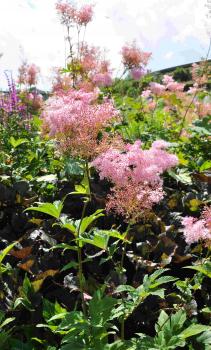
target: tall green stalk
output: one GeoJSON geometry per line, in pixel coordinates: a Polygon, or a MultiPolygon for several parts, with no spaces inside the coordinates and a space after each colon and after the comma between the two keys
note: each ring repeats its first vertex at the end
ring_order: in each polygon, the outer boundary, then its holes
{"type": "Polygon", "coordinates": [[[83,312],[85,316],[87,315],[85,299],[84,298],[84,285],[83,272],[83,268],[82,263],[83,265],[82,258],[82,247],[81,247],[79,238],[80,234],[80,230],[83,219],[84,219],[87,207],[88,204],[91,199],[90,183],[89,170],[88,162],[86,160],[84,168],[84,177],[87,178],[88,182],[87,195],[88,195],[84,202],[84,204],[80,221],[77,232],[77,250],[78,264],[79,268],[78,269],[79,285],[81,296],[82,302],[82,306],[83,312]]]}

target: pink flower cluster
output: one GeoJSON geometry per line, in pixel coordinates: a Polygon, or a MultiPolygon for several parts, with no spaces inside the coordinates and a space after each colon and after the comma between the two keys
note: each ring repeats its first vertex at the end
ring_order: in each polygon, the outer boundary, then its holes
{"type": "Polygon", "coordinates": [[[141,67],[135,67],[131,69],[130,72],[131,77],[135,80],[139,80],[141,78],[146,74],[145,70],[141,67]]]}
{"type": "MultiPolygon", "coordinates": [[[[102,59],[102,55],[99,48],[98,47],[90,46],[86,45],[88,44],[83,44],[80,49],[80,60],[79,64],[81,68],[82,78],[88,82],[92,84],[92,89],[97,86],[98,87],[102,87],[111,86],[112,84],[112,72],[110,68],[109,69],[110,62],[105,60],[106,59],[102,59]]],[[[84,86],[82,85],[80,80],[79,86],[84,86]]]]}
{"type": "Polygon", "coordinates": [[[152,92],[151,91],[150,89],[146,89],[148,90],[144,90],[141,95],[142,97],[147,99],[148,98],[150,97],[152,92]]]}
{"type": "Polygon", "coordinates": [[[178,164],[178,158],[174,155],[167,152],[166,148],[170,145],[161,139],[152,143],[151,149],[145,150],[141,149],[142,141],[137,141],[133,144],[126,145],[122,151],[117,149],[111,148],[97,157],[91,164],[99,171],[100,178],[102,179],[106,178],[112,182],[114,186],[112,192],[108,197],[107,210],[112,210],[118,214],[122,215],[128,220],[137,221],[145,213],[151,210],[153,205],[157,203],[162,199],[163,195],[161,174],[168,169],[178,164]]]}
{"type": "Polygon", "coordinates": [[[123,46],[122,51],[121,49],[122,61],[125,67],[131,69],[135,67],[146,66],[151,56],[151,53],[142,51],[137,47],[135,43],[131,43],[133,44],[123,46]]]}
{"type": "Polygon", "coordinates": [[[173,92],[182,91],[184,90],[184,85],[183,83],[179,83],[174,80],[172,76],[166,75],[164,75],[162,83],[166,86],[166,89],[173,92]]]}
{"type": "Polygon", "coordinates": [[[18,83],[18,84],[22,85],[23,84],[27,84],[31,86],[36,84],[38,80],[38,75],[40,72],[40,71],[39,67],[34,64],[28,64],[24,63],[19,67],[18,72],[19,70],[18,83]]]}
{"type": "Polygon", "coordinates": [[[60,147],[63,152],[68,153],[75,157],[80,157],[88,160],[96,156],[98,147],[100,143],[98,139],[99,132],[105,127],[111,123],[111,121],[118,117],[118,112],[114,107],[112,101],[104,100],[101,104],[97,103],[98,94],[96,91],[88,93],[82,90],[70,90],[65,93],[51,97],[47,102],[42,116],[44,121],[44,129],[49,132],[50,136],[55,138],[59,141],[60,147]]]}
{"type": "Polygon", "coordinates": [[[31,92],[33,93],[29,93],[26,97],[31,107],[36,110],[41,108],[43,102],[43,98],[42,95],[35,92],[31,92]]]}
{"type": "Polygon", "coordinates": [[[165,91],[177,92],[185,90],[184,89],[184,84],[176,82],[172,77],[168,75],[164,75],[163,80],[162,79],[163,84],[160,84],[155,82],[151,82],[150,84],[150,88],[152,93],[158,96],[162,95],[165,91]]]}
{"type": "Polygon", "coordinates": [[[112,79],[111,75],[107,72],[103,73],[97,73],[93,76],[92,80],[95,85],[99,87],[107,87],[112,85],[112,79]]]}
{"type": "Polygon", "coordinates": [[[163,85],[155,82],[151,82],[150,85],[150,89],[152,92],[154,94],[159,96],[160,95],[166,90],[166,87],[163,85]]]}
{"type": "Polygon", "coordinates": [[[211,115],[211,103],[205,103],[197,101],[195,102],[196,112],[199,116],[200,117],[204,117],[208,115],[211,115]]]}
{"type": "Polygon", "coordinates": [[[85,25],[85,26],[90,22],[91,22],[93,15],[93,6],[91,5],[83,5],[80,10],[76,12],[76,20],[77,24],[81,25],[85,25]]]}
{"type": "Polygon", "coordinates": [[[183,218],[182,223],[184,227],[184,231],[183,231],[185,239],[188,244],[196,243],[199,241],[206,241],[211,242],[211,207],[207,207],[203,212],[201,218],[197,220],[196,218],[192,217],[187,217],[183,218]]]}
{"type": "Polygon", "coordinates": [[[191,70],[192,76],[192,80],[199,85],[201,85],[205,84],[208,80],[208,69],[206,61],[203,61],[199,64],[194,63],[192,66],[192,72],[191,70]]]}
{"type": "Polygon", "coordinates": [[[70,26],[74,24],[82,26],[86,26],[92,19],[93,15],[93,5],[85,5],[78,9],[74,6],[68,1],[64,2],[60,1],[56,4],[56,9],[61,19],[61,23],[70,26]]]}

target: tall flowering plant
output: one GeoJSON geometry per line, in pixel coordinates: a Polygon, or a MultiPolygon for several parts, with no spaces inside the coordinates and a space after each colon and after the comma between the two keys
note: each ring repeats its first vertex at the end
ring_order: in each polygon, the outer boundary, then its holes
{"type": "Polygon", "coordinates": [[[7,80],[8,88],[8,92],[6,93],[2,93],[0,96],[0,108],[1,122],[3,125],[7,125],[8,119],[9,119],[11,115],[20,115],[22,119],[26,119],[27,115],[25,106],[22,102],[18,93],[16,87],[14,80],[12,76],[9,72],[5,72],[5,75],[7,80]]]}
{"type": "Polygon", "coordinates": [[[112,83],[112,71],[109,66],[109,62],[105,59],[104,55],[99,48],[88,44],[85,41],[86,26],[93,20],[93,5],[83,5],[82,7],[78,7],[67,1],[59,1],[56,5],[56,9],[60,19],[61,23],[65,26],[67,33],[66,39],[68,43],[68,56],[66,62],[66,68],[61,71],[63,76],[57,74],[57,82],[53,86],[54,91],[64,89],[67,83],[72,87],[82,88],[88,91],[93,91],[97,87],[109,87],[112,83]]]}

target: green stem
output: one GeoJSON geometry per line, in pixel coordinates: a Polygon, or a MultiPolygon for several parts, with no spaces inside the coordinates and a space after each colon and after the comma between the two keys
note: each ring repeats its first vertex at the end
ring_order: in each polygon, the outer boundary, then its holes
{"type": "Polygon", "coordinates": [[[88,190],[89,196],[86,200],[84,204],[80,221],[77,232],[77,239],[78,237],[77,244],[77,249],[78,253],[77,254],[78,258],[78,262],[79,270],[78,269],[79,282],[80,294],[81,292],[82,306],[83,312],[85,316],[87,315],[86,306],[83,290],[84,290],[83,276],[82,257],[82,247],[81,249],[79,238],[80,234],[80,230],[83,219],[84,219],[88,203],[91,199],[90,184],[89,173],[88,162],[85,163],[84,171],[84,175],[87,176],[88,180],[89,187],[88,190]]]}
{"type": "MultiPolygon", "coordinates": [[[[124,269],[123,271],[124,263],[125,256],[126,254],[127,242],[128,241],[124,242],[124,246],[123,247],[121,259],[120,266],[120,273],[122,276],[124,269]]],[[[125,325],[125,316],[124,314],[120,322],[121,328],[121,340],[124,341],[125,325]]],[[[129,232],[130,228],[130,222],[127,227],[126,232],[125,238],[127,238],[127,233],[129,232]]],[[[124,304],[124,299],[123,302],[124,304]]]]}
{"type": "MultiPolygon", "coordinates": [[[[127,242],[128,241],[124,242],[123,247],[121,259],[120,266],[120,273],[123,273],[124,261],[125,256],[126,254],[127,242]]],[[[125,238],[127,238],[127,235],[130,229],[131,225],[130,222],[127,227],[126,232],[125,238]]]]}
{"type": "Polygon", "coordinates": [[[121,322],[121,341],[124,341],[125,329],[125,319],[126,318],[122,317],[121,322]]]}

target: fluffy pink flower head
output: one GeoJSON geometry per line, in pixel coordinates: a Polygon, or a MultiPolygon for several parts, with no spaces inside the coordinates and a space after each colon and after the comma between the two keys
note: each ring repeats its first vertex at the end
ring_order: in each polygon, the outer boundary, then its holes
{"type": "Polygon", "coordinates": [[[99,66],[99,71],[102,73],[109,73],[111,71],[109,67],[110,66],[110,62],[108,60],[102,59],[104,60],[100,61],[99,66]]]}
{"type": "Polygon", "coordinates": [[[152,101],[148,103],[147,106],[149,110],[150,111],[154,111],[157,105],[155,101],[152,101]]]}
{"type": "Polygon", "coordinates": [[[187,92],[189,94],[190,94],[194,95],[198,90],[198,88],[196,87],[190,87],[187,92]]]}
{"type": "Polygon", "coordinates": [[[208,229],[211,231],[211,205],[209,208],[208,206],[206,207],[205,208],[202,213],[202,216],[206,223],[208,229]]]}
{"type": "Polygon", "coordinates": [[[85,25],[85,26],[92,20],[93,14],[93,5],[85,5],[81,7],[81,9],[76,12],[76,23],[80,25],[85,25]]]}
{"type": "Polygon", "coordinates": [[[40,71],[39,67],[38,67],[34,64],[32,64],[27,67],[27,83],[30,85],[36,85],[38,78],[38,74],[40,71]]]}
{"type": "Polygon", "coordinates": [[[88,93],[82,90],[70,90],[67,92],[50,98],[47,102],[43,113],[44,129],[48,131],[50,136],[55,138],[59,142],[60,148],[64,153],[68,153],[75,157],[80,157],[88,160],[95,156],[96,156],[99,143],[98,136],[100,131],[111,123],[114,119],[118,117],[118,111],[114,108],[113,101],[105,100],[100,104],[97,103],[98,94],[96,91],[88,93]]]}
{"type": "Polygon", "coordinates": [[[144,90],[141,95],[143,98],[147,98],[151,96],[151,90],[147,89],[148,90],[144,90]]]}
{"type": "Polygon", "coordinates": [[[192,72],[191,70],[192,76],[192,80],[199,85],[201,85],[205,84],[208,80],[208,69],[207,62],[205,61],[203,61],[198,64],[194,63],[192,66],[192,72]]]}
{"type": "Polygon", "coordinates": [[[166,89],[167,88],[163,85],[155,82],[151,82],[150,84],[150,88],[153,94],[154,93],[156,95],[161,95],[166,89]]]}
{"type": "Polygon", "coordinates": [[[200,117],[205,117],[203,116],[211,115],[211,103],[200,103],[199,101],[197,108],[197,113],[198,113],[200,117]]]}
{"type": "Polygon", "coordinates": [[[24,61],[18,69],[18,76],[17,83],[20,84],[25,84],[27,80],[27,63],[25,62],[24,61]]]}
{"type": "Polygon", "coordinates": [[[112,85],[112,79],[111,75],[107,72],[103,73],[97,73],[93,76],[92,80],[95,85],[99,87],[107,87],[112,85]]]}
{"type": "Polygon", "coordinates": [[[173,83],[174,81],[173,77],[169,75],[164,75],[163,79],[162,80],[163,84],[166,85],[170,83],[173,83]]]}
{"type": "Polygon", "coordinates": [[[146,74],[143,68],[139,67],[135,68],[137,67],[135,67],[131,69],[130,72],[131,77],[135,80],[139,80],[141,78],[146,74]]]}
{"type": "Polygon", "coordinates": [[[142,66],[140,65],[146,66],[151,56],[151,53],[141,51],[136,45],[135,43],[131,43],[133,44],[123,46],[122,51],[121,49],[122,61],[123,63],[126,68],[133,69],[131,68],[142,66]]]}
{"type": "Polygon", "coordinates": [[[197,219],[193,217],[187,217],[183,218],[182,223],[184,227],[183,233],[186,241],[189,244],[196,243],[199,241],[211,241],[211,207],[206,207],[202,214],[200,219],[197,219]]]}
{"type": "Polygon", "coordinates": [[[114,184],[113,193],[108,198],[107,209],[123,215],[127,219],[136,220],[141,217],[146,210],[151,211],[153,204],[158,203],[163,196],[161,175],[165,171],[178,164],[178,158],[174,155],[169,153],[165,150],[169,144],[162,140],[154,142],[149,150],[145,150],[141,149],[142,141],[137,141],[133,144],[128,144],[122,150],[111,148],[96,158],[91,164],[98,170],[101,179],[105,178],[109,180],[114,184]]]}
{"type": "Polygon", "coordinates": [[[60,2],[56,3],[56,9],[60,17],[61,23],[66,25],[69,26],[75,21],[76,15],[76,11],[75,7],[71,5],[68,1],[62,2],[63,1],[58,1],[60,2]]]}
{"type": "Polygon", "coordinates": [[[19,71],[18,79],[18,83],[21,84],[36,85],[36,84],[38,80],[38,75],[40,71],[40,68],[34,64],[30,64],[30,65],[25,62],[19,67],[18,71],[19,71]]]}
{"type": "Polygon", "coordinates": [[[168,90],[173,92],[182,91],[184,90],[184,85],[183,83],[179,83],[175,81],[168,83],[166,86],[168,90]]]}
{"type": "Polygon", "coordinates": [[[97,67],[98,67],[100,52],[99,48],[94,46],[88,46],[86,43],[82,45],[80,49],[80,58],[81,56],[80,62],[83,72],[87,74],[92,71],[96,71],[97,67]]]}

